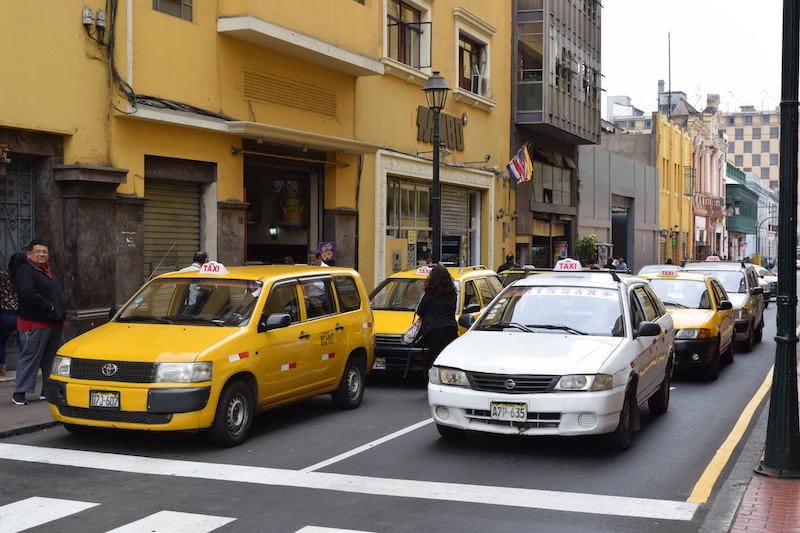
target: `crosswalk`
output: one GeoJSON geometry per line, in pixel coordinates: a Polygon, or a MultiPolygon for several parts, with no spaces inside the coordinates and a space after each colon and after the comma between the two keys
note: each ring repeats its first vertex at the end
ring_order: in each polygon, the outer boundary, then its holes
{"type": "MultiPolygon", "coordinates": [[[[30,497],[0,507],[0,533],[17,533],[35,527],[42,526],[95,507],[101,504],[90,502],[42,497],[30,497]]],[[[213,531],[236,520],[236,518],[163,510],[110,530],[106,533],[204,533],[213,531]]],[[[305,526],[295,533],[370,533],[370,532],[310,526],[305,526]]]]}

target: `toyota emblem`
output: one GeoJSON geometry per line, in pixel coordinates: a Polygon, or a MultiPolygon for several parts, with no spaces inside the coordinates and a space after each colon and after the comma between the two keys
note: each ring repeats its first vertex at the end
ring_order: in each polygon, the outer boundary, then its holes
{"type": "Polygon", "coordinates": [[[109,377],[114,375],[117,373],[118,369],[117,365],[112,363],[107,363],[102,366],[102,367],[101,371],[103,375],[109,377]]]}
{"type": "Polygon", "coordinates": [[[507,379],[504,383],[504,387],[508,390],[513,390],[516,386],[516,382],[512,379],[507,379]]]}

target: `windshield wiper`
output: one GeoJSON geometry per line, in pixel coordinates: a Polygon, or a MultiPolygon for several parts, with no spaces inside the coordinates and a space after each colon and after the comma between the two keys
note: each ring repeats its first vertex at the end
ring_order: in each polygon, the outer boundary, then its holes
{"type": "Polygon", "coordinates": [[[121,322],[147,322],[167,324],[172,324],[172,321],[165,317],[149,316],[142,316],[130,315],[132,316],[120,317],[115,320],[121,322]]]}
{"type": "Polygon", "coordinates": [[[499,322],[493,324],[482,327],[481,329],[485,330],[496,329],[515,328],[527,332],[531,332],[533,331],[526,326],[516,322],[499,322]]]}
{"type": "Polygon", "coordinates": [[[588,333],[582,331],[566,325],[554,324],[528,324],[527,326],[531,328],[547,329],[552,330],[561,330],[577,335],[588,335],[588,333]]]}
{"type": "Polygon", "coordinates": [[[192,315],[172,315],[168,317],[164,317],[172,321],[188,323],[195,323],[218,326],[223,326],[223,321],[217,319],[215,320],[192,315]]]}
{"type": "Polygon", "coordinates": [[[663,301],[664,306],[671,306],[681,308],[688,308],[688,306],[681,304],[677,302],[667,301],[663,301]]]}

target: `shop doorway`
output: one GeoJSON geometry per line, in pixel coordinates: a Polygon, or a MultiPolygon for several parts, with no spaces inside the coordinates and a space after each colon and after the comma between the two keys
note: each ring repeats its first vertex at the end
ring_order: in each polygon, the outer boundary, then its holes
{"type": "Polygon", "coordinates": [[[246,259],[248,263],[278,264],[290,261],[306,264],[309,253],[315,252],[321,231],[321,166],[296,165],[275,163],[265,156],[246,156],[244,174],[245,201],[247,202],[246,259]]]}
{"type": "Polygon", "coordinates": [[[8,264],[9,258],[15,253],[22,250],[33,239],[34,217],[34,204],[35,162],[34,157],[14,153],[10,154],[11,163],[5,166],[5,174],[0,174],[0,263],[4,270],[8,264]]]}

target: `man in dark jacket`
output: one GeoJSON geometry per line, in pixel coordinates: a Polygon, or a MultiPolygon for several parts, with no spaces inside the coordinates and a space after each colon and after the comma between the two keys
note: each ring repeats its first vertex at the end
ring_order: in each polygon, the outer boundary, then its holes
{"type": "Polygon", "coordinates": [[[514,261],[514,254],[507,254],[505,258],[506,262],[499,266],[495,272],[500,273],[508,269],[516,268],[520,268],[520,265],[514,261]]]}
{"type": "Polygon", "coordinates": [[[17,326],[20,336],[22,347],[17,364],[16,383],[12,401],[15,405],[27,405],[26,393],[35,393],[37,373],[41,367],[44,381],[48,379],[51,365],[57,349],[61,344],[67,305],[66,299],[60,285],[54,278],[49,261],[49,250],[47,245],[42,239],[33,239],[28,246],[27,260],[19,266],[14,276],[13,283],[19,299],[17,326]]]}

